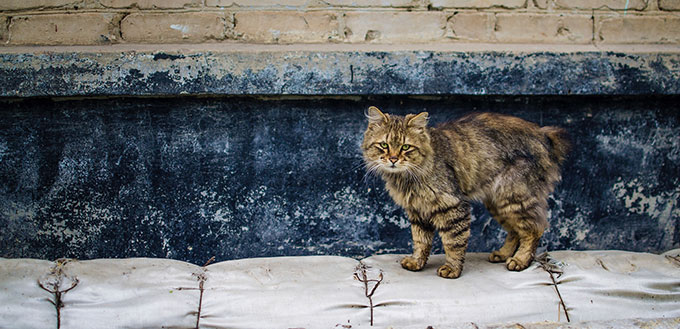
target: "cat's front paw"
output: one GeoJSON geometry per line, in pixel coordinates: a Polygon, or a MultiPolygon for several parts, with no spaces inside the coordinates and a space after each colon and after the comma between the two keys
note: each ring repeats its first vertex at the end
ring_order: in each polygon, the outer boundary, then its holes
{"type": "Polygon", "coordinates": [[[531,261],[531,259],[524,261],[516,257],[512,257],[506,260],[506,266],[508,270],[513,271],[521,271],[525,269],[530,265],[531,261]]]}
{"type": "Polygon", "coordinates": [[[437,272],[437,274],[441,277],[450,279],[454,279],[460,277],[462,270],[462,266],[459,266],[455,267],[448,264],[447,264],[440,266],[437,272]]]}
{"type": "Polygon", "coordinates": [[[422,269],[425,265],[425,260],[423,260],[417,259],[411,256],[405,256],[401,261],[401,266],[405,269],[412,271],[418,271],[422,269]]]}

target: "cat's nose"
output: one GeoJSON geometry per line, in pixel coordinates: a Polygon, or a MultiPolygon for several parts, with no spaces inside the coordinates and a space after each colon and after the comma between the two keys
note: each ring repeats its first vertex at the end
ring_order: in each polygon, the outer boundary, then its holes
{"type": "Polygon", "coordinates": [[[391,163],[392,161],[392,164],[394,164],[398,161],[398,157],[394,156],[390,156],[389,159],[391,163]]]}

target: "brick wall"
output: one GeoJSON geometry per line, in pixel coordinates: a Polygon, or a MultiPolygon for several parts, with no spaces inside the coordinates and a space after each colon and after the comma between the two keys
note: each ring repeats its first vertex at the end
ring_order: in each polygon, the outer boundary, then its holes
{"type": "Polygon", "coordinates": [[[0,44],[7,45],[100,45],[123,43],[356,43],[417,43],[446,42],[597,44],[680,44],[680,0],[379,0],[80,0],[2,0],[0,4],[0,44]]]}

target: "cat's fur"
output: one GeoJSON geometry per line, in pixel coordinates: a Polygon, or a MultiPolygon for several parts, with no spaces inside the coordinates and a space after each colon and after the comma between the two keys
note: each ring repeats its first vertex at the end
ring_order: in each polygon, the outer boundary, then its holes
{"type": "Polygon", "coordinates": [[[547,198],[560,178],[560,167],[570,147],[564,130],[557,127],[542,127],[515,117],[490,113],[471,114],[455,121],[442,124],[435,128],[427,126],[429,113],[409,114],[404,117],[386,114],[371,106],[366,113],[369,123],[361,146],[367,169],[371,172],[377,172],[385,182],[387,190],[396,203],[405,209],[411,224],[413,243],[413,254],[404,258],[400,263],[405,269],[416,271],[423,268],[429,256],[435,230],[439,232],[446,255],[446,263],[438,269],[438,275],[447,278],[456,278],[460,276],[470,233],[470,201],[481,201],[493,216],[508,233],[504,245],[488,257],[490,262],[505,262],[508,270],[519,271],[527,268],[533,259],[539,240],[547,226],[547,198]]]}

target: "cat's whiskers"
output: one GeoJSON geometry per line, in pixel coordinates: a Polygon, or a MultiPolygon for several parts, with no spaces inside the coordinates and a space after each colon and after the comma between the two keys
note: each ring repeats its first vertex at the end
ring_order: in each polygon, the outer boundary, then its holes
{"type": "Polygon", "coordinates": [[[380,163],[379,163],[375,161],[369,161],[371,162],[366,161],[363,165],[365,168],[365,173],[363,177],[363,182],[366,183],[368,182],[368,177],[377,173],[380,166],[380,163]]]}
{"type": "Polygon", "coordinates": [[[424,181],[423,177],[424,171],[419,166],[410,164],[404,164],[405,170],[405,171],[408,175],[407,177],[413,182],[419,185],[423,185],[424,181]]]}

